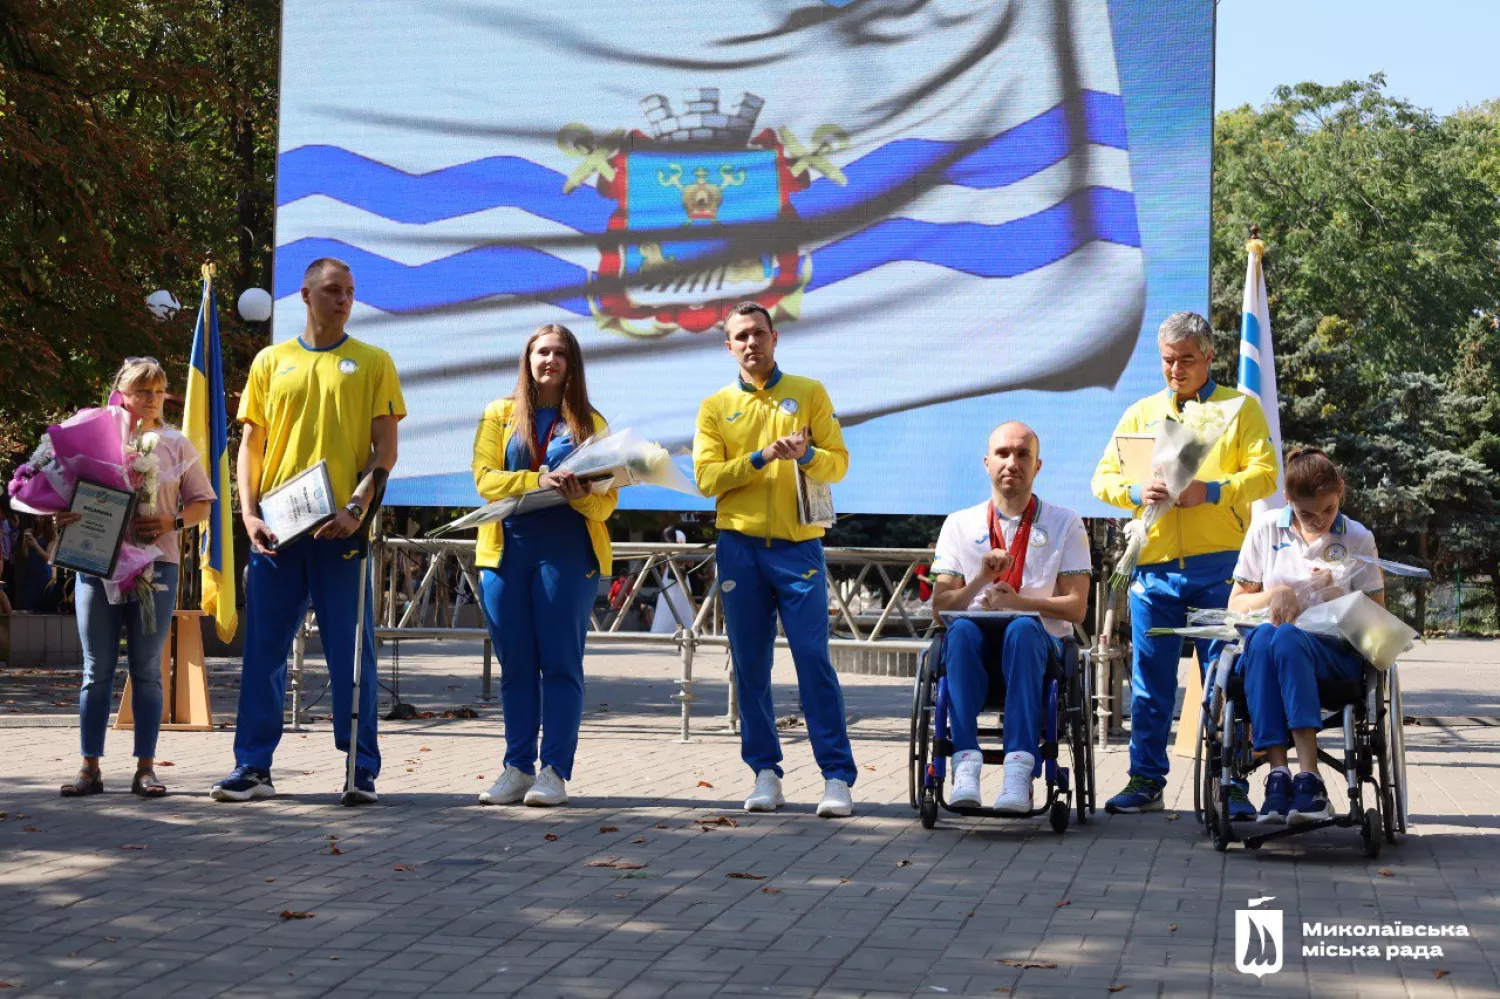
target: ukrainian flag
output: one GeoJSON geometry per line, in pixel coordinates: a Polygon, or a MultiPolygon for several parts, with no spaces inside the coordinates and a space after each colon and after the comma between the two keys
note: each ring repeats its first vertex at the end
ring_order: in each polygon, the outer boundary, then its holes
{"type": "Polygon", "coordinates": [[[234,560],[226,404],[212,264],[206,264],[202,270],[203,290],[195,331],[184,406],[184,432],[197,449],[216,496],[210,516],[200,527],[201,608],[215,619],[217,633],[222,641],[231,641],[237,631],[236,580],[234,560]]]}

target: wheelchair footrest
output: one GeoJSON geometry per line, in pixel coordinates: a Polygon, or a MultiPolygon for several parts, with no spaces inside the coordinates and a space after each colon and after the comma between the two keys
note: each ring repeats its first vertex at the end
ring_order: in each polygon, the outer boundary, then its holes
{"type": "Polygon", "coordinates": [[[1362,819],[1343,813],[1332,818],[1313,822],[1299,823],[1278,827],[1271,831],[1242,837],[1243,842],[1247,847],[1256,846],[1266,842],[1331,827],[1349,828],[1358,825],[1362,819]]]}

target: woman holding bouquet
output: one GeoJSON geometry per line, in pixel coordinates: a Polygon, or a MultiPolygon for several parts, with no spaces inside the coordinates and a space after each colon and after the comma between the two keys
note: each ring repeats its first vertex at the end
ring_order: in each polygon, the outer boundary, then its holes
{"type": "Polygon", "coordinates": [[[538,328],[525,343],[514,393],[487,406],[477,430],[472,467],[477,491],[487,503],[542,488],[555,488],[568,502],[479,526],[475,565],[482,570],[482,601],[491,638],[502,664],[501,691],[506,743],[505,768],[493,786],[479,796],[482,804],[560,805],[566,803],[583,708],[583,658],[586,632],[600,577],[611,572],[611,547],[605,523],[617,505],[617,488],[599,493],[570,473],[551,471],[589,437],[605,429],[605,422],[589,403],[581,349],[571,330],[552,323],[538,328]]]}
{"type": "MultiPolygon", "coordinates": [[[[75,591],[76,613],[84,660],[80,697],[81,770],[74,780],[60,788],[63,797],[80,797],[103,792],[100,763],[111,704],[121,631],[125,632],[134,718],[134,750],[138,765],[130,790],[141,797],[161,797],[167,790],[154,773],[154,761],[163,705],[160,660],[176,604],[180,551],[177,531],[200,523],[208,516],[215,495],[193,445],[182,433],[162,423],[167,380],[163,366],[152,357],[128,358],[116,374],[110,391],[119,393],[138,434],[156,433],[155,462],[164,471],[156,488],[154,512],[136,516],[131,528],[135,544],[154,545],[160,552],[154,564],[154,622],[144,621],[142,604],[134,598],[122,603],[109,603],[103,578],[79,573],[75,591]]],[[[78,514],[60,513],[54,517],[59,529],[77,520],[78,514]]]]}
{"type": "Polygon", "coordinates": [[[1268,610],[1270,621],[1257,627],[1246,639],[1239,666],[1244,675],[1254,748],[1265,752],[1272,769],[1266,781],[1266,796],[1256,821],[1275,824],[1317,821],[1331,817],[1331,809],[1317,763],[1317,736],[1322,717],[1317,681],[1335,679],[1360,680],[1366,663],[1346,642],[1305,632],[1294,623],[1306,608],[1359,588],[1383,606],[1383,580],[1379,568],[1354,556],[1378,557],[1372,532],[1339,512],[1346,486],[1339,468],[1317,447],[1290,450],[1285,463],[1285,508],[1263,512],[1252,522],[1235,568],[1229,610],[1240,614],[1268,610]],[[1294,778],[1288,767],[1288,743],[1296,746],[1299,772],[1294,778]]]}

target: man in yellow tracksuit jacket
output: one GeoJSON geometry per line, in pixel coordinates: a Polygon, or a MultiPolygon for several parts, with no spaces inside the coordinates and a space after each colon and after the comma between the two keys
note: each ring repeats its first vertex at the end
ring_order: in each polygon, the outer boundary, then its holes
{"type": "MultiPolygon", "coordinates": [[[[1150,637],[1148,629],[1185,626],[1187,609],[1226,607],[1234,568],[1251,516],[1251,504],[1275,491],[1279,468],[1264,414],[1257,400],[1245,396],[1241,409],[1173,509],[1150,531],[1130,588],[1134,658],[1132,682],[1132,723],[1129,784],[1105,804],[1108,811],[1130,813],[1160,809],[1168,770],[1167,742],[1175,700],[1181,639],[1175,636],[1150,637]]],[[[1203,317],[1187,312],[1171,315],[1160,327],[1158,341],[1167,389],[1131,405],[1115,428],[1115,435],[1153,432],[1163,419],[1176,418],[1188,400],[1223,402],[1243,395],[1215,383],[1208,373],[1213,356],[1210,325],[1203,317]]],[[[1127,479],[1112,436],[1092,478],[1092,492],[1103,501],[1142,514],[1146,504],[1165,501],[1169,493],[1161,482],[1137,482],[1127,479]]],[[[1230,791],[1234,816],[1255,818],[1244,787],[1238,785],[1230,791]]],[[[1215,651],[1205,642],[1199,644],[1200,663],[1210,662],[1215,651]]]]}
{"type": "Polygon", "coordinates": [[[744,807],[749,811],[771,811],[783,804],[781,750],[775,723],[771,677],[778,611],[794,659],[802,711],[813,751],[826,783],[818,815],[839,818],[852,813],[851,789],[857,774],[847,733],[842,692],[828,653],[828,593],[821,527],[802,525],[798,513],[797,474],[829,484],[843,479],[849,460],[835,411],[823,386],[815,380],[783,374],[774,362],[777,334],[765,309],[756,303],[741,303],[725,319],[726,344],[740,366],[738,380],[703,401],[697,419],[693,458],[698,487],[717,501],[717,564],[739,700],[743,760],[756,772],[755,786],[744,807]]]}

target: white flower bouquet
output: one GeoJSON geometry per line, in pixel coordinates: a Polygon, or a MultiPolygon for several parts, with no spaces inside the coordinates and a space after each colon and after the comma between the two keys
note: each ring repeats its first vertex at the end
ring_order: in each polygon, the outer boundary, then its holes
{"type": "Polygon", "coordinates": [[[1308,608],[1297,618],[1296,626],[1314,634],[1345,640],[1377,670],[1389,670],[1400,655],[1412,647],[1418,637],[1417,632],[1364,593],[1358,590],[1308,608]]]}
{"type": "MultiPolygon", "coordinates": [[[[629,427],[609,434],[597,434],[580,445],[551,471],[570,472],[597,493],[632,485],[655,485],[695,497],[702,494],[676,464],[667,450],[659,444],[646,440],[629,427]]],[[[554,488],[542,488],[492,502],[450,523],[429,532],[429,536],[436,537],[482,524],[501,521],[514,515],[561,505],[569,502],[554,488]]]]}
{"type": "Polygon", "coordinates": [[[1244,401],[1243,395],[1230,400],[1204,403],[1193,400],[1184,405],[1180,420],[1162,420],[1154,445],[1151,462],[1152,477],[1165,483],[1170,495],[1163,503],[1146,505],[1143,514],[1126,526],[1126,548],[1111,577],[1111,587],[1120,591],[1129,584],[1150,530],[1172,508],[1183,491],[1191,484],[1213,448],[1231,425],[1244,401]]]}

